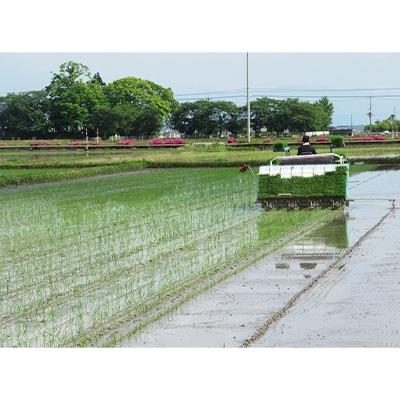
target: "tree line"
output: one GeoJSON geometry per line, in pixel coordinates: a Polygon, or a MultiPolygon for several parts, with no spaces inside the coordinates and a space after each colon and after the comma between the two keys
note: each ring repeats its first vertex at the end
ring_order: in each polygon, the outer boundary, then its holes
{"type": "MultiPolygon", "coordinates": [[[[5,138],[79,138],[87,131],[90,137],[97,133],[104,138],[117,134],[123,136],[137,137],[157,135],[164,126],[177,130],[187,137],[201,137],[220,136],[227,132],[236,135],[246,131],[247,115],[247,108],[228,101],[199,100],[180,104],[175,100],[172,90],[150,81],[129,76],[106,84],[98,73],[92,74],[86,65],[70,61],[61,65],[58,72],[52,74],[51,81],[44,89],[19,93],[10,93],[0,98],[0,137],[5,138]]],[[[333,106],[326,97],[313,103],[292,99],[278,100],[267,98],[261,98],[251,102],[251,127],[257,136],[264,129],[270,132],[279,133],[287,130],[291,132],[301,132],[326,129],[332,123],[333,106]]]]}
{"type": "Polygon", "coordinates": [[[382,120],[378,120],[370,126],[369,124],[364,126],[364,131],[379,132],[399,132],[400,130],[400,120],[396,119],[394,113],[387,118],[382,120]]]}
{"type": "Polygon", "coordinates": [[[179,105],[174,98],[172,90],[156,84],[150,81],[132,77],[126,77],[107,84],[103,81],[99,73],[91,74],[87,66],[71,61],[61,65],[58,73],[53,73],[51,81],[43,90],[25,92],[17,94],[12,93],[0,98],[0,128],[3,138],[17,137],[22,139],[34,136],[38,138],[79,137],[87,130],[90,137],[99,132],[102,137],[108,137],[114,134],[133,136],[156,133],[162,128],[166,119],[179,105]]]}
{"type": "MultiPolygon", "coordinates": [[[[293,133],[324,130],[332,124],[333,104],[325,97],[314,103],[303,102],[298,99],[277,100],[268,98],[261,98],[251,102],[250,107],[250,118],[251,128],[258,137],[263,129],[272,133],[280,133],[286,131],[293,133]]],[[[246,131],[247,117],[247,106],[237,106],[234,102],[224,101],[219,101],[200,100],[193,102],[182,103],[172,114],[170,120],[171,126],[188,136],[208,136],[228,132],[237,133],[246,131]]]]}

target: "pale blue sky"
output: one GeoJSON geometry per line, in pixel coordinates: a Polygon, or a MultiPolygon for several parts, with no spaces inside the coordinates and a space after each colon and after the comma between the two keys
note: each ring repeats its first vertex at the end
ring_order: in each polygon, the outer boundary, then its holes
{"type": "MultiPolygon", "coordinates": [[[[202,97],[229,96],[241,96],[245,95],[246,78],[245,74],[246,58],[245,53],[0,53],[0,95],[12,92],[40,89],[47,85],[51,76],[51,71],[56,71],[61,63],[72,60],[88,65],[92,72],[99,72],[106,82],[127,76],[134,76],[152,80],[164,86],[171,87],[176,95],[193,93],[212,92],[202,97]]],[[[376,98],[372,100],[374,119],[381,119],[391,114],[394,106],[400,114],[400,53],[250,53],[250,85],[253,94],[306,95],[358,95],[362,96],[375,95],[399,95],[399,98],[376,98]],[[399,88],[398,90],[373,91],[314,91],[318,89],[369,89],[372,88],[399,88]],[[309,92],[288,92],[284,90],[309,89],[309,92]],[[261,91],[260,88],[274,89],[261,91]]],[[[331,98],[335,106],[334,124],[350,124],[350,115],[353,114],[353,124],[364,124],[368,122],[367,114],[370,100],[361,96],[360,98],[331,98]]],[[[246,98],[240,97],[227,98],[239,104],[244,104],[246,98]]]]}

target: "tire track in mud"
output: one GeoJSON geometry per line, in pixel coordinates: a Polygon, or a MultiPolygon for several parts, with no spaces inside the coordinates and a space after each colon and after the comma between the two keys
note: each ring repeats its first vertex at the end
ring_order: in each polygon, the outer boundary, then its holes
{"type": "Polygon", "coordinates": [[[275,312],[261,325],[257,328],[253,335],[252,335],[243,341],[240,347],[244,348],[249,347],[263,336],[272,326],[283,318],[287,314],[303,295],[307,294],[313,287],[319,283],[321,279],[325,277],[329,272],[335,269],[341,269],[345,258],[358,249],[365,239],[366,239],[382,225],[382,223],[395,211],[391,209],[375,224],[366,232],[350,247],[345,251],[332,263],[315,277],[301,290],[291,297],[287,303],[275,312]]]}

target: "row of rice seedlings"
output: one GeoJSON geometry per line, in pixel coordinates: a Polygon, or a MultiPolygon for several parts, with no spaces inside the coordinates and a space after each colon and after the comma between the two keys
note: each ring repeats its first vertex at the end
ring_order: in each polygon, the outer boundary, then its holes
{"type": "MultiPolygon", "coordinates": [[[[240,255],[252,250],[257,242],[253,239],[259,234],[259,228],[255,220],[239,229],[230,231],[220,232],[217,237],[212,237],[199,243],[193,248],[188,249],[167,260],[162,260],[157,264],[139,274],[129,275],[124,279],[95,291],[85,291],[77,292],[73,298],[69,298],[61,307],[41,308],[35,316],[40,318],[30,331],[32,336],[29,345],[61,345],[75,336],[80,336],[106,322],[122,312],[132,312],[132,310],[139,309],[140,304],[152,297],[162,296],[164,291],[175,287],[178,283],[197,275],[202,271],[215,269],[222,263],[232,262],[240,255]],[[49,340],[47,344],[42,340],[49,340]],[[229,241],[225,238],[228,234],[229,241]],[[45,333],[51,332],[52,336],[45,333]]],[[[12,334],[8,333],[8,337],[19,337],[18,332],[12,334]]],[[[295,218],[290,222],[296,222],[295,218]]],[[[33,323],[29,320],[28,325],[33,323]]],[[[18,321],[17,325],[23,323],[18,321]]],[[[14,343],[9,345],[20,345],[14,343]]]]}
{"type": "MultiPolygon", "coordinates": [[[[158,246],[150,246],[142,251],[141,254],[129,252],[127,247],[114,249],[119,256],[109,257],[105,260],[99,260],[99,264],[95,263],[91,263],[92,270],[88,272],[87,265],[81,264],[82,268],[75,269],[75,271],[67,270],[68,274],[64,274],[63,280],[58,279],[61,273],[60,270],[52,275],[47,274],[46,279],[43,285],[38,285],[39,279],[29,285],[36,287],[34,292],[20,290],[17,293],[9,291],[6,301],[0,303],[3,308],[3,314],[7,315],[6,309],[11,313],[14,302],[18,301],[19,304],[24,303],[31,309],[37,302],[44,301],[49,302],[52,298],[56,298],[66,292],[72,292],[77,287],[88,286],[94,282],[98,283],[109,277],[118,278],[117,271],[132,273],[141,269],[134,269],[135,266],[145,268],[152,260],[165,259],[169,254],[173,254],[178,250],[186,247],[212,235],[216,232],[224,232],[234,226],[232,224],[236,222],[238,228],[247,221],[242,217],[240,217],[240,213],[235,213],[229,220],[227,217],[223,224],[209,224],[209,226],[200,226],[202,224],[191,221],[192,230],[191,234],[178,235],[176,239],[166,240],[158,246]],[[195,233],[192,229],[196,229],[195,233]]],[[[251,219],[255,216],[248,213],[246,218],[251,219]]],[[[68,262],[63,264],[67,269],[69,265],[68,262]]],[[[200,216],[197,220],[201,221],[200,216]]]]}
{"type": "MultiPolygon", "coordinates": [[[[57,207],[52,210],[52,204],[47,201],[42,202],[32,208],[28,214],[22,204],[19,208],[22,214],[17,217],[20,223],[16,226],[12,224],[16,218],[15,212],[11,210],[9,212],[10,218],[6,218],[9,207],[4,208],[2,218],[4,222],[2,226],[6,229],[4,246],[7,244],[7,237],[13,246],[21,239],[25,239],[35,236],[34,241],[37,247],[40,243],[41,238],[48,244],[48,250],[54,250],[54,246],[58,243],[49,243],[47,237],[50,233],[53,237],[56,233],[60,244],[64,244],[66,239],[65,235],[67,231],[71,240],[75,240],[77,235],[92,234],[90,233],[106,230],[114,224],[118,226],[122,225],[126,220],[126,211],[132,211],[139,218],[149,211],[153,214],[158,211],[158,214],[163,213],[167,205],[161,207],[158,203],[156,209],[149,210],[149,206],[146,205],[137,210],[133,210],[129,207],[123,207],[113,204],[108,204],[98,213],[91,204],[83,202],[78,209],[75,204],[72,214],[69,206],[67,210],[67,215],[63,215],[63,210],[60,210],[57,197],[54,201],[57,207]],[[96,218],[103,221],[103,226],[97,224],[96,218]],[[77,221],[74,225],[70,225],[75,216],[77,221]],[[20,236],[17,236],[19,230],[24,229],[20,236]],[[12,235],[10,231],[10,225],[14,230],[12,235]],[[36,224],[31,223],[36,219],[36,224]],[[77,231],[72,228],[78,227],[77,231]],[[10,220],[11,225],[6,222],[10,220]],[[119,213],[119,221],[117,218],[119,213]],[[30,231],[34,228],[34,232],[30,231]]],[[[164,203],[171,199],[173,209],[178,213],[174,196],[163,197],[164,203]]],[[[212,201],[217,197],[215,188],[208,202],[212,201]]],[[[23,246],[20,250],[28,249],[23,254],[30,256],[28,246],[23,246]]],[[[192,208],[196,206],[196,199],[190,201],[192,208]]],[[[132,219],[132,215],[128,218],[132,219]]],[[[138,208],[135,203],[135,208],[138,208]]]]}
{"type": "MultiPolygon", "coordinates": [[[[151,218],[145,216],[145,224],[137,226],[136,232],[127,231],[117,226],[113,225],[113,235],[106,240],[102,234],[93,240],[86,246],[80,247],[81,246],[70,247],[69,252],[65,249],[61,252],[53,256],[51,265],[57,265],[51,270],[59,275],[60,271],[58,265],[66,264],[68,269],[68,263],[78,265],[80,260],[85,259],[85,254],[88,254],[91,262],[97,262],[102,258],[106,259],[112,257],[117,253],[120,257],[126,255],[126,248],[124,251],[124,246],[128,248],[130,254],[139,246],[147,245],[150,246],[158,245],[160,241],[166,240],[174,233],[188,234],[192,226],[186,232],[182,230],[183,224],[179,220],[174,224],[168,223],[168,227],[173,230],[159,230],[160,221],[150,213],[151,218]],[[147,236],[156,236],[160,232],[164,232],[163,236],[156,237],[155,240],[149,240],[147,236]],[[144,226],[147,232],[144,232],[139,228],[144,226]],[[133,241],[131,237],[137,237],[133,241]],[[141,238],[139,244],[137,238],[141,238]]],[[[13,259],[13,266],[18,264],[18,274],[24,278],[23,273],[24,268],[33,271],[37,278],[40,265],[45,265],[42,258],[48,255],[35,256],[35,260],[40,264],[31,269],[32,258],[26,259],[24,263],[18,263],[13,259]]],[[[201,223],[207,228],[211,223],[216,224],[218,220],[212,221],[207,221],[204,217],[204,212],[196,225],[196,229],[202,228],[201,223]]],[[[16,282],[16,276],[11,276],[8,271],[3,269],[9,273],[5,280],[16,282]]],[[[194,213],[191,210],[191,215],[192,219],[191,223],[193,226],[193,217],[194,213]]],[[[221,202],[224,207],[226,202],[221,202]]],[[[220,216],[220,212],[216,215],[220,216]]]]}
{"type": "MultiPolygon", "coordinates": [[[[130,276],[105,288],[92,292],[82,292],[67,300],[61,309],[54,310],[52,306],[39,310],[34,320],[39,322],[35,324],[28,322],[31,326],[30,331],[31,346],[61,345],[66,338],[74,336],[86,330],[91,329],[127,308],[132,308],[152,296],[162,293],[165,289],[173,287],[178,283],[201,272],[232,260],[242,250],[250,246],[256,233],[256,223],[248,225],[246,229],[239,229],[229,232],[229,241],[227,241],[225,232],[221,232],[217,237],[202,242],[194,249],[189,250],[170,259],[166,263],[162,261],[155,267],[144,271],[140,274],[130,276]],[[54,337],[56,331],[60,342],[47,343],[42,341],[50,337],[45,332],[52,332],[54,337]],[[52,314],[53,318],[49,318],[52,314]]],[[[20,321],[9,325],[10,330],[8,334],[9,340],[17,340],[22,329],[16,330],[16,326],[25,325],[25,321],[20,321]]],[[[9,342],[5,345],[21,345],[17,342],[9,342]]],[[[6,330],[3,326],[1,332],[7,337],[6,330]]]]}
{"type": "MultiPolygon", "coordinates": [[[[158,256],[162,261],[162,254],[177,252],[179,259],[179,250],[192,245],[194,236],[203,230],[213,233],[212,228],[217,228],[224,232],[225,227],[228,228],[232,222],[237,222],[232,217],[232,213],[225,210],[234,210],[237,206],[252,202],[247,196],[238,200],[235,196],[229,196],[234,189],[223,185],[212,190],[210,184],[203,186],[206,190],[194,192],[187,191],[186,196],[182,190],[178,191],[179,195],[175,196],[161,196],[161,204],[175,205],[173,209],[180,209],[181,218],[176,218],[173,225],[168,218],[155,219],[154,214],[159,217],[160,213],[156,214],[151,212],[140,216],[143,223],[135,226],[140,228],[134,232],[123,229],[118,230],[118,224],[114,225],[115,229],[112,233],[112,240],[105,242],[97,242],[96,245],[101,245],[107,250],[96,257],[91,257],[92,252],[96,254],[96,246],[85,245],[79,245],[81,237],[77,236],[77,245],[71,249],[77,249],[73,258],[69,255],[74,252],[69,250],[59,255],[46,263],[39,257],[36,265],[34,252],[25,274],[21,274],[21,268],[14,269],[20,273],[19,277],[28,282],[27,287],[33,287],[37,289],[37,282],[33,279],[39,275],[43,264],[52,266],[50,275],[42,274],[48,283],[44,290],[26,290],[24,298],[15,298],[10,302],[3,303],[2,306],[7,307],[1,309],[1,316],[23,314],[25,306],[36,301],[38,306],[35,310],[41,310],[40,304],[42,300],[44,313],[39,323],[33,323],[40,332],[40,341],[36,335],[36,340],[17,343],[30,343],[34,345],[53,345],[61,342],[54,339],[54,333],[51,321],[60,321],[60,319],[48,317],[59,315],[60,305],[46,307],[46,301],[51,295],[63,293],[63,291],[72,289],[73,301],[77,301],[78,306],[70,307],[64,305],[61,320],[67,321],[66,326],[74,327],[73,334],[84,329],[86,325],[82,325],[84,319],[89,319],[95,321],[103,321],[106,317],[120,311],[124,304],[134,304],[132,295],[126,294],[136,290],[142,300],[151,293],[158,293],[150,290],[153,280],[149,278],[139,291],[137,282],[123,283],[125,290],[122,300],[118,300],[118,308],[112,308],[112,296],[108,288],[116,286],[111,283],[106,287],[106,295],[99,290],[101,298],[111,302],[105,309],[110,311],[110,313],[102,311],[102,306],[95,307],[93,315],[82,311],[83,306],[79,300],[79,293],[74,294],[73,289],[87,285],[95,279],[105,278],[113,272],[119,270],[123,271],[132,267],[134,260],[140,260],[135,263],[144,267],[150,260],[158,256]],[[221,191],[226,194],[217,206],[222,206],[223,212],[213,204],[210,213],[207,207],[196,214],[190,211],[190,205],[194,198],[198,198],[197,204],[204,203],[210,203],[210,197],[221,191]],[[92,260],[91,269],[85,271],[84,262],[69,275],[69,280],[65,280],[65,284],[60,287],[57,278],[62,271],[70,272],[80,258],[87,262],[92,260]],[[122,259],[117,256],[127,251],[130,252],[132,248],[137,249],[140,243],[142,247],[141,252],[135,254],[135,258],[124,256],[121,264],[111,262],[101,263],[102,256],[107,260],[104,254],[111,258],[122,259]],[[91,280],[81,280],[82,274],[91,277],[91,280]],[[171,235],[176,238],[175,245],[171,247],[171,235]],[[159,240],[158,245],[154,246],[154,235],[159,240]],[[122,241],[124,237],[131,237],[131,240],[122,241]],[[45,333],[49,330],[53,332],[52,336],[45,333]],[[86,317],[82,319],[82,312],[86,317]],[[69,310],[75,310],[72,314],[69,310]],[[126,290],[129,285],[130,291],[126,290]],[[82,266],[83,270],[78,268],[82,266]],[[233,202],[228,199],[233,199],[233,202]]],[[[7,324],[2,324],[0,330],[0,335],[5,339],[25,337],[25,329],[19,328],[10,334],[5,328],[7,324]]],[[[8,274],[6,293],[10,291],[14,281],[9,268],[2,268],[1,273],[6,270],[8,274]]],[[[197,267],[194,271],[186,266],[189,262],[188,258],[184,258],[185,272],[189,271],[189,277],[201,268],[197,267]]],[[[164,275],[161,281],[168,282],[172,285],[176,282],[176,275],[171,273],[167,276],[173,280],[169,282],[164,275]]],[[[58,227],[65,235],[64,225],[62,221],[58,224],[54,224],[52,234],[58,233],[54,227],[58,227]]],[[[120,216],[120,209],[115,212],[110,211],[106,214],[111,216],[110,221],[120,216]]],[[[37,237],[37,231],[25,231],[26,239],[37,237]]],[[[161,263],[157,268],[150,268],[153,274],[164,268],[161,263]]],[[[59,336],[64,342],[67,336],[63,329],[59,336]]],[[[32,250],[38,250],[39,255],[41,249],[35,248],[35,241],[31,240],[32,250]]],[[[178,271],[177,260],[170,265],[174,265],[174,271],[178,271]]],[[[11,330],[20,324],[8,324],[11,330]]],[[[32,323],[20,321],[22,325],[32,323]]],[[[133,215],[135,215],[135,207],[132,207],[133,215]]],[[[160,206],[160,201],[153,204],[160,206]]],[[[214,263],[212,257],[208,262],[214,263]]],[[[93,292],[89,292],[89,296],[93,296],[93,292]]],[[[35,317],[41,314],[37,311],[35,317]]],[[[0,250],[5,253],[3,246],[0,250]]],[[[119,288],[114,290],[119,293],[119,288]]],[[[233,215],[239,215],[234,211],[233,215]]],[[[100,221],[99,217],[94,221],[100,221]]],[[[89,229],[91,221],[88,221],[89,229]]],[[[26,241],[22,244],[26,247],[26,241]]],[[[49,271],[45,267],[43,271],[49,271]]],[[[86,293],[82,287],[82,293],[86,293]]],[[[192,265],[198,266],[197,262],[192,265]]],[[[9,251],[5,255],[9,256],[9,251]]],[[[88,326],[93,327],[93,324],[88,326]]]]}

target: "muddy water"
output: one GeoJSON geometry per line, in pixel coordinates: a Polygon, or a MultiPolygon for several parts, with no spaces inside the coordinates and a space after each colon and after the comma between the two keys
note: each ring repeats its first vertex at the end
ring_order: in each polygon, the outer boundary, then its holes
{"type": "Polygon", "coordinates": [[[351,258],[347,259],[343,268],[330,274],[296,304],[286,316],[270,328],[262,338],[252,345],[258,347],[400,347],[400,243],[399,236],[393,237],[394,230],[400,231],[399,217],[394,214],[384,222],[380,229],[371,235],[351,258]]]}
{"type": "MultiPolygon", "coordinates": [[[[137,335],[124,342],[120,346],[183,347],[209,347],[240,346],[243,341],[254,333],[256,329],[314,277],[336,259],[344,249],[353,244],[388,211],[391,204],[387,199],[397,197],[400,202],[400,171],[364,172],[350,179],[350,197],[355,199],[337,220],[296,241],[214,288],[197,297],[169,316],[153,324],[137,335]]],[[[339,272],[333,272],[315,289],[305,296],[291,312],[269,330],[255,345],[264,346],[378,345],[383,344],[397,345],[396,333],[400,330],[399,303],[396,296],[396,290],[400,289],[399,242],[397,238],[399,231],[399,223],[394,213],[384,226],[365,242],[339,272]]]]}

